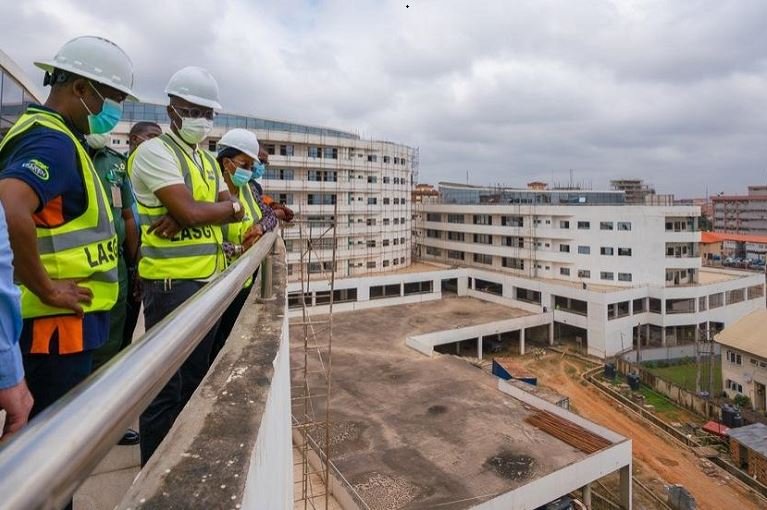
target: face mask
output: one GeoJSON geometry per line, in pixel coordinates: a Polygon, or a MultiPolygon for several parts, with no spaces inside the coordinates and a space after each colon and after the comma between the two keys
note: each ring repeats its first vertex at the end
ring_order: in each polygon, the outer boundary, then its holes
{"type": "Polygon", "coordinates": [[[198,144],[206,138],[213,128],[213,121],[202,117],[194,119],[192,118],[181,118],[182,123],[179,132],[179,136],[185,141],[190,144],[198,144]]]}
{"type": "Polygon", "coordinates": [[[102,134],[110,132],[116,127],[120,120],[122,115],[122,104],[108,98],[104,98],[98,91],[90,81],[89,83],[98,96],[103,100],[101,111],[97,114],[93,114],[81,97],[80,100],[88,113],[89,134],[102,134]]]}
{"type": "Polygon", "coordinates": [[[85,137],[87,143],[92,149],[97,150],[104,148],[108,144],[111,139],[110,135],[106,134],[86,134],[85,137]]]}
{"type": "Polygon", "coordinates": [[[232,182],[236,187],[242,187],[251,179],[253,172],[239,166],[231,176],[232,182]]]}
{"type": "Polygon", "coordinates": [[[266,165],[264,163],[260,163],[256,165],[255,165],[252,177],[253,180],[256,180],[262,178],[264,174],[266,169],[266,165]]]}

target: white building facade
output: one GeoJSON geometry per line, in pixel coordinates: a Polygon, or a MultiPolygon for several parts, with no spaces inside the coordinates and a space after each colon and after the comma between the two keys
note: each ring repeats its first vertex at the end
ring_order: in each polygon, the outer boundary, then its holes
{"type": "MultiPolygon", "coordinates": [[[[289,279],[295,281],[301,277],[301,256],[304,252],[304,275],[316,279],[328,279],[332,268],[333,226],[335,226],[336,248],[335,276],[339,278],[396,270],[411,264],[412,208],[411,195],[418,163],[418,149],[392,142],[365,140],[350,132],[231,114],[221,114],[216,117],[214,130],[202,145],[215,152],[217,141],[231,128],[246,128],[255,132],[262,146],[269,154],[269,167],[261,183],[265,193],[294,210],[296,218],[293,226],[285,228],[283,234],[288,252],[289,279]],[[310,239],[312,248],[307,255],[310,239]]],[[[165,106],[145,103],[126,103],[123,121],[113,133],[112,146],[115,150],[126,151],[130,126],[139,121],[157,122],[166,132],[169,128],[165,106]]]]}

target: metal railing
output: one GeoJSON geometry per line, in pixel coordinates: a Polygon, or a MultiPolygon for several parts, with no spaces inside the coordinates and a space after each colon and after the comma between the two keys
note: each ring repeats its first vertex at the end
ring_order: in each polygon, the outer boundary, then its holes
{"type": "Polygon", "coordinates": [[[235,263],[157,325],[123,351],[97,372],[35,418],[23,430],[0,446],[0,505],[5,510],[56,509],[64,506],[79,486],[114,446],[127,428],[155,397],[220,317],[241,289],[244,282],[271,252],[277,233],[266,234],[235,263]]]}

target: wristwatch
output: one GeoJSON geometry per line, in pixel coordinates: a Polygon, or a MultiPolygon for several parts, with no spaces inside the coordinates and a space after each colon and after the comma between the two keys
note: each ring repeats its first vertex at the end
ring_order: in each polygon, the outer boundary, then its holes
{"type": "Polygon", "coordinates": [[[242,210],[242,207],[239,201],[233,200],[231,201],[233,210],[233,214],[236,215],[242,210]]]}

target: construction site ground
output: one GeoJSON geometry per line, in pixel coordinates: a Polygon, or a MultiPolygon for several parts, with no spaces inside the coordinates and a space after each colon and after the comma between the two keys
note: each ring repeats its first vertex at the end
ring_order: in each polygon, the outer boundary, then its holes
{"type": "MultiPolygon", "coordinates": [[[[665,500],[665,484],[681,484],[695,497],[699,510],[735,509],[740,510],[767,508],[767,502],[754,495],[739,482],[685,448],[659,435],[645,422],[630,414],[591,385],[581,379],[580,374],[588,368],[585,364],[549,350],[546,355],[538,359],[531,353],[525,356],[516,358],[517,363],[527,368],[538,377],[538,383],[569,397],[572,408],[575,412],[624,436],[632,439],[634,463],[634,473],[642,482],[665,500]]],[[[650,508],[651,500],[645,502],[642,493],[635,488],[635,505],[650,508]]]]}

